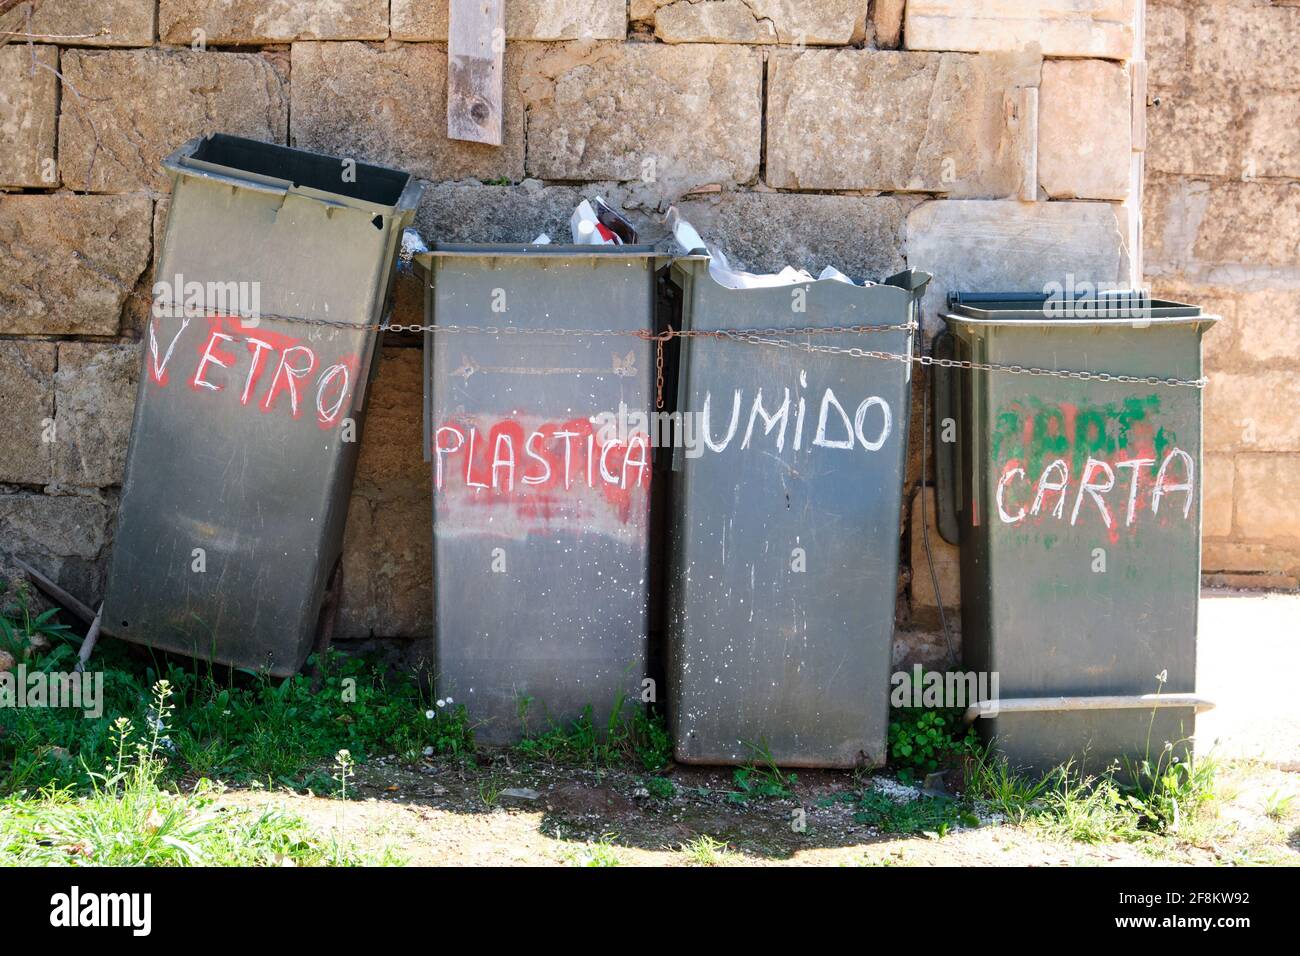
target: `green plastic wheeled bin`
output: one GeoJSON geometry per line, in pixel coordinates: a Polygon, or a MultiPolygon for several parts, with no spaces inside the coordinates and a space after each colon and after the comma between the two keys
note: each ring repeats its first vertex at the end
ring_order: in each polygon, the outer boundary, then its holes
{"type": "Polygon", "coordinates": [[[960,549],[964,666],[997,677],[998,699],[970,707],[967,714],[1016,768],[1042,773],[1068,761],[1084,773],[1189,752],[1197,712],[1211,705],[1194,694],[1200,559],[1202,386],[1201,337],[1216,320],[1196,307],[1131,293],[1073,299],[1038,294],[960,294],[950,296],[946,333],[935,344],[935,453],[939,531],[960,549]],[[958,423],[957,441],[942,441],[949,419],[958,423]]]}
{"type": "Polygon", "coordinates": [[[422,187],[405,172],[220,134],[194,139],[163,161],[174,183],[155,275],[153,311],[145,332],[140,379],[103,611],[103,630],[127,641],[278,676],[298,671],[312,649],[324,619],[327,589],[337,569],[370,376],[402,231],[413,217],[422,187]]]}
{"type": "Polygon", "coordinates": [[[830,278],[770,288],[728,288],[713,279],[706,257],[691,257],[673,265],[683,302],[683,331],[677,393],[684,441],[673,449],[666,626],[670,713],[676,758],[681,762],[735,764],[768,759],[785,766],[826,767],[878,766],[885,762],[892,645],[899,552],[899,527],[918,303],[930,276],[909,271],[866,286],[830,278]]]}
{"type": "Polygon", "coordinates": [[[656,270],[660,254],[652,245],[486,244],[435,243],[415,260],[426,280],[425,439],[433,486],[434,641],[437,694],[466,707],[480,742],[502,744],[589,716],[599,731],[641,704],[647,657],[650,559],[649,516],[652,452],[645,418],[653,402],[656,270]]]}

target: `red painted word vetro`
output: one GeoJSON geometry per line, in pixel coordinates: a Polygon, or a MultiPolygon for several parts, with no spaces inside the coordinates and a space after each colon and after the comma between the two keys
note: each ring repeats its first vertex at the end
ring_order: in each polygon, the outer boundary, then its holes
{"type": "Polygon", "coordinates": [[[158,319],[151,320],[148,330],[148,372],[150,381],[162,389],[169,385],[178,347],[184,339],[192,343],[194,359],[175,368],[178,373],[183,369],[186,385],[197,393],[237,391],[240,403],[267,415],[285,409],[296,420],[310,410],[321,428],[336,427],[346,415],[359,371],[359,355],[346,354],[329,363],[311,346],[297,338],[245,323],[240,317],[227,315],[198,319],[183,317],[170,335],[159,327],[158,319]]]}

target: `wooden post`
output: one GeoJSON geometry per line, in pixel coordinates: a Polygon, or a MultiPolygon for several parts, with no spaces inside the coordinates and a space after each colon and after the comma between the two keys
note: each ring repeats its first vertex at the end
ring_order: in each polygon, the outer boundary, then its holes
{"type": "Polygon", "coordinates": [[[504,19],[504,0],[450,0],[449,19],[447,87],[448,138],[501,146],[502,140],[503,60],[505,42],[504,19]]]}
{"type": "Polygon", "coordinates": [[[1147,147],[1147,132],[1146,119],[1147,97],[1147,63],[1143,61],[1134,61],[1130,65],[1132,99],[1131,100],[1132,140],[1132,149],[1137,152],[1144,152],[1147,147]]]}
{"type": "Polygon", "coordinates": [[[86,605],[29,564],[16,556],[12,559],[31,579],[33,583],[45,594],[60,604],[62,609],[72,613],[89,625],[94,621],[97,615],[86,605]]]}
{"type": "Polygon", "coordinates": [[[78,652],[78,660],[74,670],[78,673],[82,673],[96,645],[100,633],[103,610],[102,602],[87,633],[78,652]]]}

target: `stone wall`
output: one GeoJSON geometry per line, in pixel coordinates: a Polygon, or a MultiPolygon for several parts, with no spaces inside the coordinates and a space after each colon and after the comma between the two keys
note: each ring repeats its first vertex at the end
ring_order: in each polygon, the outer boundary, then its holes
{"type": "Polygon", "coordinates": [[[1153,0],[1146,8],[1150,70],[1149,145],[1145,199],[1146,273],[1156,293],[1204,304],[1223,319],[1204,341],[1210,379],[1204,428],[1205,476],[1203,567],[1209,578],[1236,586],[1300,587],[1300,305],[1300,77],[1293,67],[1300,55],[1300,0],[1153,0]]]}
{"type": "MultiPolygon", "coordinates": [[[[144,306],[128,293],[147,293],[168,203],[159,159],[196,133],[225,131],[402,167],[431,182],[417,221],[426,238],[529,241],[540,231],[562,236],[575,201],[599,193],[627,207],[652,239],[672,201],[745,267],[824,266],[875,279],[909,265],[936,273],[924,306],[929,331],[949,289],[1039,287],[1048,281],[1133,282],[1139,189],[1132,172],[1130,93],[1139,46],[1133,0],[630,0],[508,0],[504,142],[499,149],[446,138],[446,2],[362,0],[342,5],[279,0],[44,0],[29,18],[26,3],[0,19],[2,29],[32,34],[0,48],[0,548],[27,557],[91,603],[102,591],[135,389],[144,306]]],[[[348,523],[342,637],[423,636],[430,630],[430,481],[420,454],[420,367],[416,341],[390,335],[383,350],[348,523]]],[[[1294,202],[1294,153],[1259,142],[1257,180],[1193,165],[1215,156],[1208,143],[1187,153],[1165,146],[1150,207],[1159,224],[1221,202],[1192,248],[1207,270],[1230,252],[1225,237],[1243,230],[1252,235],[1250,268],[1279,270],[1296,241],[1240,219],[1231,199],[1246,195],[1259,215],[1294,202]]],[[[1287,460],[1259,452],[1298,451],[1294,431],[1269,434],[1266,446],[1228,448],[1216,425],[1212,480],[1235,473],[1236,523],[1213,511],[1215,547],[1272,519],[1247,509],[1267,469],[1287,460]]],[[[934,589],[913,584],[914,530],[910,489],[901,523],[900,624],[930,628],[934,589]]],[[[1235,369],[1276,363],[1277,388],[1285,390],[1283,325],[1259,308],[1260,331],[1233,331],[1235,369]]],[[[419,321],[419,290],[405,277],[398,288],[398,321],[419,321]]],[[[1200,29],[1189,4],[1163,8],[1164,32],[1200,29]]],[[[1158,224],[1172,238],[1151,255],[1162,268],[1184,262],[1172,247],[1188,230],[1158,224]]],[[[1178,44],[1161,39],[1160,82],[1176,84],[1178,44]]],[[[1252,22],[1228,16],[1223,27],[1261,44],[1276,42],[1252,22]]],[[[1195,272],[1244,314],[1247,293],[1195,272]]],[[[919,482],[920,427],[913,429],[909,489],[919,482]]],[[[1247,60],[1215,59],[1220,86],[1247,60]]],[[[1222,97],[1191,101],[1190,111],[1226,110],[1222,97]]],[[[1270,65],[1267,91],[1282,89],[1284,69],[1270,65]]],[[[1297,10],[1257,10],[1281,21],[1297,10]]]]}

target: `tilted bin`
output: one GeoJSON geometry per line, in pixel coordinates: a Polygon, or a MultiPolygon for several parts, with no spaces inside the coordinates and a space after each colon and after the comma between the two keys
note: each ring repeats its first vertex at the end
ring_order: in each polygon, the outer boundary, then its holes
{"type": "Polygon", "coordinates": [[[649,546],[648,525],[651,455],[644,417],[652,405],[656,250],[652,246],[472,245],[439,243],[415,259],[427,278],[426,317],[436,331],[426,334],[426,448],[433,470],[434,639],[437,693],[466,706],[479,740],[499,744],[576,718],[589,706],[601,730],[615,706],[638,704],[646,669],[649,546]]]}
{"type": "Polygon", "coordinates": [[[712,279],[706,258],[679,259],[673,271],[683,290],[683,338],[678,381],[678,410],[694,447],[674,448],[669,541],[667,637],[670,716],[677,760],[690,763],[743,763],[768,757],[787,766],[849,767],[884,764],[898,563],[900,510],[910,405],[911,359],[919,299],[930,276],[909,271],[867,287],[830,279],[770,288],[731,289],[712,279]],[[876,330],[799,334],[708,335],[718,331],[860,327],[876,330]],[[886,353],[886,359],[850,353],[854,349],[886,353]]]}
{"type": "Polygon", "coordinates": [[[937,368],[935,445],[939,529],[960,547],[963,657],[967,668],[998,675],[999,701],[968,713],[1016,767],[1042,772],[1073,758],[1076,769],[1092,772],[1160,756],[1167,742],[1185,753],[1197,710],[1209,705],[1194,694],[1201,516],[1201,336],[1215,320],[1199,308],[1130,294],[1069,302],[1038,295],[954,294],[950,299],[946,334],[935,345],[939,359],[1001,366],[995,370],[937,368]],[[938,440],[949,417],[959,422],[956,443],[938,440]]]}
{"type": "Polygon", "coordinates": [[[326,587],[338,561],[377,332],[361,328],[381,319],[402,231],[413,215],[421,188],[407,173],[230,136],[195,138],[164,161],[174,186],[155,277],[154,306],[144,337],[143,362],[103,612],[104,630],[123,640],[282,676],[298,670],[314,645],[326,587]]]}

